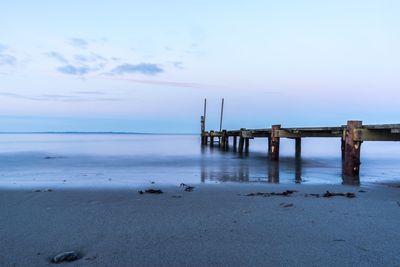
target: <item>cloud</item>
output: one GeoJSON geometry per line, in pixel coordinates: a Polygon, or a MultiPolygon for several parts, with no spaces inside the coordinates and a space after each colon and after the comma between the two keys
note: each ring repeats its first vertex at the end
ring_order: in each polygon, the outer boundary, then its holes
{"type": "Polygon", "coordinates": [[[7,49],[8,48],[4,45],[0,44],[0,65],[8,65],[13,66],[15,65],[17,61],[15,57],[13,55],[6,53],[7,49]]]}
{"type": "Polygon", "coordinates": [[[18,99],[22,99],[34,101],[44,101],[67,102],[78,102],[101,101],[122,101],[125,99],[120,98],[104,97],[85,95],[87,96],[71,95],[52,94],[30,95],[26,95],[4,92],[0,92],[0,96],[14,98],[18,99]]]}
{"type": "Polygon", "coordinates": [[[84,49],[87,48],[88,44],[88,41],[85,40],[80,38],[71,38],[69,41],[70,44],[76,47],[84,49]]]}
{"type": "Polygon", "coordinates": [[[175,62],[171,62],[174,67],[179,69],[183,69],[183,62],[177,61],[173,61],[175,62]]]}
{"type": "Polygon", "coordinates": [[[105,58],[97,54],[93,53],[89,54],[91,55],[84,55],[80,54],[74,55],[75,62],[76,61],[81,63],[92,62],[96,62],[100,61],[105,62],[109,61],[105,58]]]}
{"type": "Polygon", "coordinates": [[[62,63],[68,64],[68,60],[67,60],[59,53],[53,51],[51,52],[46,53],[47,56],[51,58],[53,58],[61,62],[62,63]]]}
{"type": "Polygon", "coordinates": [[[12,65],[12,66],[16,64],[16,58],[13,56],[8,54],[4,54],[0,53],[0,65],[12,65]]]}
{"type": "Polygon", "coordinates": [[[160,81],[148,80],[136,79],[124,78],[120,78],[110,77],[104,76],[104,78],[113,80],[117,80],[133,82],[138,83],[149,84],[160,85],[177,87],[194,88],[200,88],[204,87],[200,84],[196,83],[183,82],[169,81],[160,81]]]}
{"type": "Polygon", "coordinates": [[[90,70],[90,68],[86,66],[81,66],[79,67],[71,65],[64,65],[66,66],[58,67],[57,70],[58,71],[64,74],[73,75],[82,75],[87,74],[90,70]]]}
{"type": "Polygon", "coordinates": [[[119,74],[119,75],[127,73],[138,73],[146,75],[155,75],[164,71],[161,67],[156,64],[149,63],[131,64],[126,63],[118,66],[113,69],[111,73],[114,74],[119,74]]]}

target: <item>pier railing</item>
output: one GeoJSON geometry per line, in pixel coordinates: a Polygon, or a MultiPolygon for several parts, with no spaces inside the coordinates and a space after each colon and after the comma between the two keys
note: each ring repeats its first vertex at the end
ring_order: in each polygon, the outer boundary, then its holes
{"type": "Polygon", "coordinates": [[[301,138],[340,138],[341,142],[343,174],[343,180],[350,184],[359,184],[360,162],[360,154],[362,141],[400,141],[400,124],[362,125],[362,121],[348,121],[346,125],[335,127],[311,127],[285,128],[280,125],[272,125],[271,128],[261,129],[249,129],[243,128],[237,130],[205,131],[205,119],[203,115],[201,118],[201,139],[202,145],[208,145],[213,146],[217,144],[221,149],[228,149],[231,138],[233,151],[240,153],[248,153],[250,144],[249,140],[256,138],[268,138],[268,154],[271,161],[279,161],[279,150],[280,138],[289,138],[295,140],[295,157],[299,158],[301,155],[301,138]]]}

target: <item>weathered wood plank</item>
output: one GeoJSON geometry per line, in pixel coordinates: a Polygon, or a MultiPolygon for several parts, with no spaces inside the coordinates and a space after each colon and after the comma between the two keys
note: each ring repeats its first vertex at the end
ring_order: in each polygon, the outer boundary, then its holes
{"type": "Polygon", "coordinates": [[[241,132],[241,136],[244,138],[248,139],[252,139],[254,138],[252,132],[248,130],[244,130],[242,131],[241,132]]]}
{"type": "Polygon", "coordinates": [[[374,129],[374,130],[367,129],[363,128],[354,129],[354,141],[400,141],[400,133],[392,133],[392,129],[386,130],[378,130],[374,129]]]}

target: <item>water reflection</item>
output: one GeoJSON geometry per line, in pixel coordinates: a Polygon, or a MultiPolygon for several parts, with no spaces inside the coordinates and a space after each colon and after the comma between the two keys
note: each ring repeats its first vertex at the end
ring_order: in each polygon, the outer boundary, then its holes
{"type": "Polygon", "coordinates": [[[273,183],[279,183],[279,176],[280,172],[279,167],[279,161],[272,161],[268,163],[268,182],[273,183]]]}
{"type": "Polygon", "coordinates": [[[295,183],[301,183],[302,181],[302,161],[301,157],[296,157],[295,160],[295,183]]]}
{"type": "Polygon", "coordinates": [[[305,181],[302,179],[303,171],[303,164],[307,163],[310,167],[311,165],[307,161],[303,161],[301,157],[291,158],[287,157],[283,157],[278,161],[270,161],[267,154],[257,152],[245,153],[236,153],[232,150],[222,150],[215,147],[202,147],[202,157],[200,165],[200,172],[201,182],[214,181],[218,181],[225,182],[229,181],[238,182],[260,182],[279,183],[283,175],[285,180],[290,180],[296,183],[301,183],[305,181]]]}
{"type": "Polygon", "coordinates": [[[271,183],[290,182],[299,184],[307,182],[336,181],[339,183],[346,182],[341,180],[341,163],[340,158],[330,158],[326,157],[318,158],[304,158],[300,156],[281,156],[279,161],[270,161],[266,152],[252,151],[248,153],[235,153],[232,146],[229,151],[221,149],[217,146],[202,148],[202,159],[200,167],[200,176],[202,182],[213,181],[225,182],[229,181],[234,182],[260,182],[271,183]]]}

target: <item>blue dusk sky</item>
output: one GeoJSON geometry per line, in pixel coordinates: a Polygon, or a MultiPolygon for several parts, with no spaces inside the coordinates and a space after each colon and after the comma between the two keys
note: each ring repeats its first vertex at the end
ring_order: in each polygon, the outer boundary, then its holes
{"type": "Polygon", "coordinates": [[[100,0],[36,1],[2,0],[0,10],[0,131],[117,131],[194,133],[199,131],[204,98],[208,99],[208,128],[218,128],[220,98],[225,97],[225,117],[224,128],[262,128],[277,123],[287,126],[331,126],[342,125],[349,119],[358,119],[368,123],[400,123],[400,1],[369,0],[322,1],[318,0],[248,1],[156,1],[100,0]]]}

